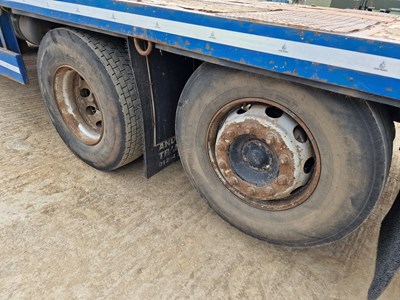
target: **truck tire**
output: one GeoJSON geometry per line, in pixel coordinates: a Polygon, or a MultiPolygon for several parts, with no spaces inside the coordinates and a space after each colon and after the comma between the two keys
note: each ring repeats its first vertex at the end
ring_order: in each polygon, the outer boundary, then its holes
{"type": "Polygon", "coordinates": [[[182,163],[192,183],[213,209],[225,220],[244,232],[260,239],[281,245],[297,247],[315,246],[332,242],[345,236],[355,229],[366,219],[380,196],[387,178],[392,156],[393,124],[379,107],[363,100],[349,98],[320,90],[270,78],[204,63],[193,75],[185,87],[178,105],[176,128],[178,147],[182,163]]]}
{"type": "Polygon", "coordinates": [[[62,139],[74,154],[90,165],[98,169],[108,171],[118,168],[136,159],[142,155],[143,141],[143,125],[140,101],[134,76],[130,65],[126,47],[124,40],[98,34],[67,28],[58,28],[50,31],[46,34],[40,44],[37,61],[39,83],[48,112],[55,127],[62,139]]]}

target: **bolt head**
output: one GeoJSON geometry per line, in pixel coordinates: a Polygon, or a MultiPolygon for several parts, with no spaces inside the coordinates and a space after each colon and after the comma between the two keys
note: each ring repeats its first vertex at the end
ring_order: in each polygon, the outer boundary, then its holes
{"type": "Polygon", "coordinates": [[[233,175],[233,173],[231,169],[226,169],[228,170],[224,170],[224,173],[226,176],[228,178],[233,175]]]}
{"type": "Polygon", "coordinates": [[[287,185],[289,181],[287,176],[285,175],[280,175],[277,180],[278,184],[281,185],[287,185]]]}
{"type": "Polygon", "coordinates": [[[290,161],[290,160],[289,156],[285,154],[281,154],[279,157],[279,159],[280,163],[284,165],[289,163],[290,161]]]}
{"type": "Polygon", "coordinates": [[[226,145],[223,143],[219,142],[217,145],[217,150],[220,152],[224,152],[226,149],[226,145]]]}
{"type": "Polygon", "coordinates": [[[271,197],[275,195],[275,190],[270,186],[266,187],[264,190],[265,194],[269,197],[271,197]]]}
{"type": "Polygon", "coordinates": [[[235,176],[231,176],[228,180],[229,183],[234,186],[238,184],[239,182],[238,180],[235,176]]]}
{"type": "Polygon", "coordinates": [[[244,129],[244,132],[247,134],[252,134],[254,132],[254,128],[251,126],[250,125],[246,125],[244,129]]]}
{"type": "Polygon", "coordinates": [[[256,191],[254,187],[248,187],[247,189],[247,193],[252,196],[256,193],[256,191]]]}
{"type": "Polygon", "coordinates": [[[265,140],[268,145],[274,145],[276,142],[276,138],[274,134],[270,133],[266,136],[266,139],[265,140]]]}
{"type": "Polygon", "coordinates": [[[234,138],[235,136],[235,132],[232,130],[230,130],[226,133],[226,137],[230,140],[234,138]]]}
{"type": "Polygon", "coordinates": [[[226,169],[227,168],[227,164],[225,160],[220,160],[219,159],[218,164],[221,169],[226,169]]]}

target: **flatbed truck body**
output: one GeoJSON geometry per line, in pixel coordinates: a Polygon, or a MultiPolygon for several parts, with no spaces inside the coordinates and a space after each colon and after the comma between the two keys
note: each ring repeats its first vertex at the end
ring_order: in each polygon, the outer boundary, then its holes
{"type": "Polygon", "coordinates": [[[306,80],[316,83],[349,89],[355,93],[361,92],[397,100],[400,98],[399,90],[395,88],[399,84],[400,72],[400,63],[398,57],[400,50],[399,16],[376,13],[285,5],[266,2],[252,1],[167,1],[29,1],[19,0],[17,1],[1,1],[1,5],[7,6],[21,13],[90,29],[100,30],[112,34],[142,38],[166,46],[200,55],[204,58],[225,61],[306,80]]]}

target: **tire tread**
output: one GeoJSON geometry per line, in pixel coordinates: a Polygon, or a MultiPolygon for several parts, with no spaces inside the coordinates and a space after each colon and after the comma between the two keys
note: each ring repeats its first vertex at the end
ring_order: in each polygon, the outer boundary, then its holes
{"type": "Polygon", "coordinates": [[[138,91],[133,72],[129,62],[126,44],[122,40],[112,37],[81,30],[71,29],[75,34],[79,35],[96,54],[105,68],[117,91],[126,126],[125,130],[125,150],[119,163],[115,169],[127,164],[140,157],[143,153],[143,121],[140,100],[138,96],[138,91]]]}

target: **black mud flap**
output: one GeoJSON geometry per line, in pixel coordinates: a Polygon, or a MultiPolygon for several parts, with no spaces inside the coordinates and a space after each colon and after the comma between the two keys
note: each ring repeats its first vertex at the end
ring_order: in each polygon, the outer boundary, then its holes
{"type": "Polygon", "coordinates": [[[378,244],[376,264],[375,274],[368,293],[368,300],[376,300],[384,291],[400,267],[400,191],[392,207],[382,222],[380,232],[378,244]]]}
{"type": "Polygon", "coordinates": [[[142,56],[137,53],[133,40],[129,37],[128,42],[129,54],[136,80],[141,101],[143,115],[144,129],[144,137],[145,147],[144,151],[145,169],[145,175],[149,178],[167,166],[179,159],[176,143],[175,132],[175,119],[177,104],[181,93],[186,83],[198,64],[194,59],[188,58],[156,49],[153,49],[150,55],[146,56],[142,56]]]}

